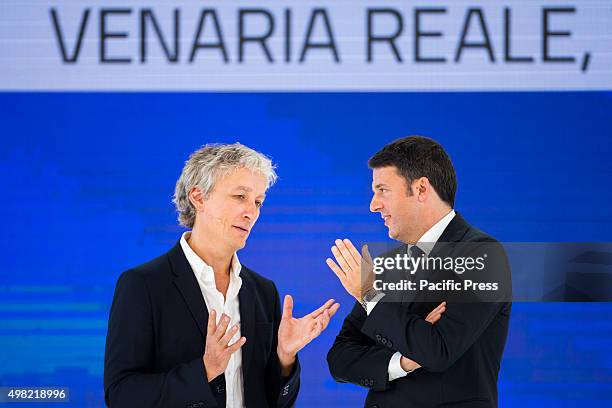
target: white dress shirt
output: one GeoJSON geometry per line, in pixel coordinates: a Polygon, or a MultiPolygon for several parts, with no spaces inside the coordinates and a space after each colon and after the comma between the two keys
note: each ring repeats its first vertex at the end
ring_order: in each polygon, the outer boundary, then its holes
{"type": "MultiPolygon", "coordinates": [[[[452,208],[451,211],[441,219],[422,235],[415,245],[425,253],[425,256],[428,256],[436,243],[455,215],[455,212],[452,208]]],[[[402,356],[400,352],[396,352],[391,358],[388,367],[388,377],[390,381],[406,376],[408,373],[401,366],[400,360],[402,356]]],[[[372,301],[367,303],[366,312],[369,315],[379,301],[384,295],[381,294],[373,299],[372,301]]],[[[408,245],[408,254],[409,252],[413,245],[408,245]]]]}
{"type": "MultiPolygon", "coordinates": [[[[230,280],[225,300],[222,293],[217,290],[215,282],[214,272],[211,266],[207,265],[193,250],[188,243],[190,232],[186,232],[181,236],[180,245],[194,273],[200,288],[209,313],[215,308],[217,315],[217,325],[222,314],[225,313],[231,319],[228,328],[240,323],[240,314],[238,294],[241,287],[242,281],[240,277],[241,265],[236,254],[233,256],[230,269],[230,280]]],[[[244,389],[242,371],[242,350],[240,349],[231,355],[228,365],[225,371],[226,391],[226,407],[244,407],[244,389]]],[[[241,337],[240,327],[231,340],[230,345],[241,337]]]]}

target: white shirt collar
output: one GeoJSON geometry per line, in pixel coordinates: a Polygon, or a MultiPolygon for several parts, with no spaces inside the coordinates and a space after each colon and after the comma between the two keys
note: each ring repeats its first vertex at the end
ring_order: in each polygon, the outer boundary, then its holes
{"type": "MultiPolygon", "coordinates": [[[[191,233],[190,231],[186,231],[181,235],[180,244],[187,259],[197,278],[205,282],[214,282],[214,272],[212,267],[207,264],[204,260],[197,255],[189,245],[187,241],[191,233]]],[[[232,259],[230,269],[231,278],[236,278],[240,280],[239,275],[241,270],[241,266],[237,254],[235,253],[232,259]]]]}
{"type": "MultiPolygon", "coordinates": [[[[442,218],[427,231],[425,232],[417,242],[416,245],[428,256],[435,245],[447,227],[455,216],[455,212],[452,208],[449,213],[442,218]]],[[[408,245],[409,250],[413,245],[408,245]]]]}

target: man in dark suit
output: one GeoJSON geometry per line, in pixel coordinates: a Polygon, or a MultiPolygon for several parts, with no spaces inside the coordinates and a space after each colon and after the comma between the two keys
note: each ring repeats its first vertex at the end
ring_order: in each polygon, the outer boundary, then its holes
{"type": "Polygon", "coordinates": [[[336,274],[347,291],[357,300],[327,356],[330,372],[337,381],[358,384],[370,388],[365,404],[369,407],[497,407],[497,380],[509,324],[511,287],[509,266],[502,246],[490,236],[471,226],[453,209],[456,189],[456,175],[449,157],[438,143],[428,138],[413,136],[397,140],[386,146],[368,161],[373,171],[373,195],[370,210],[381,214],[392,238],[406,244],[392,252],[392,257],[403,252],[415,260],[450,259],[456,261],[468,258],[486,260],[478,274],[465,274],[461,271],[436,269],[425,271],[420,267],[416,275],[404,274],[415,283],[426,277],[429,283],[462,285],[463,291],[455,289],[409,291],[399,294],[377,289],[370,269],[372,262],[366,247],[361,255],[349,240],[337,240],[332,248],[335,260],[328,259],[327,264],[336,274]],[[499,287],[493,296],[489,287],[481,292],[471,289],[465,290],[467,278],[480,278],[497,283],[499,287]],[[435,319],[425,318],[429,312],[439,315],[435,319]],[[431,312],[432,307],[442,300],[448,300],[431,312]]]}
{"type": "Polygon", "coordinates": [[[181,224],[190,229],[169,252],[149,262],[123,273],[118,280],[109,318],[104,370],[105,402],[112,407],[285,407],[294,405],[298,394],[300,368],[296,353],[320,334],[338,308],[332,299],[313,312],[299,319],[292,316],[293,299],[286,295],[281,313],[279,294],[274,283],[240,264],[236,252],[244,246],[251,230],[257,220],[268,188],[276,178],[273,165],[266,156],[238,143],[231,145],[207,145],[193,153],[187,162],[177,183],[174,200],[181,224]]]}

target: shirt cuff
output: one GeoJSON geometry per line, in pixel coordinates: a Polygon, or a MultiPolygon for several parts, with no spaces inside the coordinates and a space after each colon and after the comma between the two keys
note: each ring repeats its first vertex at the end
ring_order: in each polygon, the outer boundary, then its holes
{"type": "Polygon", "coordinates": [[[400,352],[395,352],[391,358],[389,362],[388,369],[388,377],[390,382],[396,379],[404,377],[408,374],[401,366],[401,356],[402,356],[400,352]]]}
{"type": "Polygon", "coordinates": [[[366,303],[366,313],[368,316],[377,304],[385,295],[384,293],[379,293],[374,296],[371,301],[367,302],[366,303]]]}

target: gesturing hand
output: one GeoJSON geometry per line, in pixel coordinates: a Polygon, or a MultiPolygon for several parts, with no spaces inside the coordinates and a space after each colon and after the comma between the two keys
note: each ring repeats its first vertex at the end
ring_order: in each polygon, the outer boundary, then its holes
{"type": "Polygon", "coordinates": [[[343,286],[357,301],[361,302],[364,294],[372,287],[374,278],[373,269],[373,263],[366,244],[362,250],[362,254],[360,254],[350,240],[346,239],[343,240],[337,239],[331,250],[338,264],[330,258],[326,258],[327,265],[338,277],[343,286]]]}
{"type": "Polygon", "coordinates": [[[291,367],[295,359],[295,354],[320,334],[326,328],[329,323],[331,318],[339,308],[339,304],[335,303],[333,299],[329,300],[319,308],[301,318],[296,318],[292,316],[293,300],[290,295],[286,295],[284,299],[282,317],[278,332],[278,346],[277,351],[279,359],[283,368],[291,367]]]}
{"type": "Polygon", "coordinates": [[[234,325],[228,330],[230,320],[229,316],[222,314],[219,324],[216,324],[216,312],[214,309],[210,311],[207,327],[207,332],[205,349],[205,353],[203,357],[207,378],[209,382],[226,371],[231,355],[242,347],[246,343],[246,338],[242,337],[229,346],[229,342],[238,330],[238,325],[234,325]]]}
{"type": "MultiPolygon", "coordinates": [[[[432,310],[428,315],[425,320],[430,323],[433,324],[440,320],[442,313],[444,313],[446,309],[446,302],[442,302],[442,303],[432,310]]],[[[404,371],[409,372],[413,371],[416,369],[421,367],[419,364],[412,360],[403,356],[402,356],[400,360],[400,365],[404,371]]]]}

